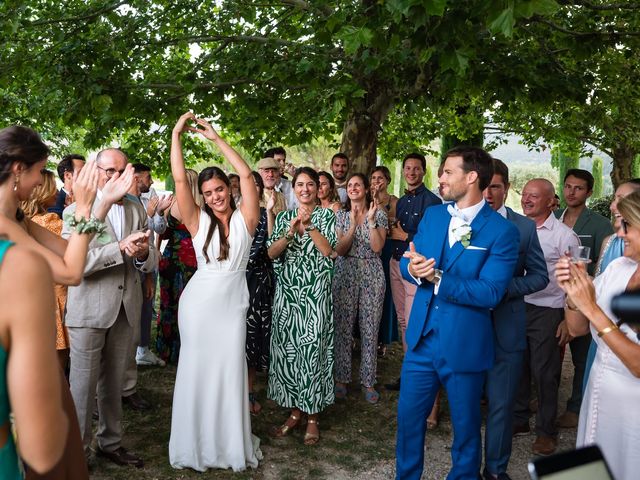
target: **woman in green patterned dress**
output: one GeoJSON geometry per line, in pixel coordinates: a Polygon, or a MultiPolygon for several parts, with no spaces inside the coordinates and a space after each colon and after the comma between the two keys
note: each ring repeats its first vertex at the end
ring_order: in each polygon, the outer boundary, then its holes
{"type": "Polygon", "coordinates": [[[330,256],[337,242],[335,228],[335,215],[331,209],[324,209],[317,206],[318,174],[310,167],[300,167],[292,179],[293,188],[300,205],[298,209],[280,212],[276,218],[274,230],[268,244],[268,257],[275,259],[276,285],[273,312],[268,391],[268,396],[282,406],[292,409],[289,417],[283,425],[272,430],[272,436],[279,437],[287,435],[301,420],[302,413],[309,415],[303,444],[312,446],[319,441],[318,413],[334,402],[333,365],[334,361],[333,352],[334,331],[332,301],[332,286],[333,264],[330,256]]]}

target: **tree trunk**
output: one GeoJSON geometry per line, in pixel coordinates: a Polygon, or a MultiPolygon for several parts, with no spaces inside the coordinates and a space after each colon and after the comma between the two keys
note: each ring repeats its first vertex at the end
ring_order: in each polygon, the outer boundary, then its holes
{"type": "Polygon", "coordinates": [[[636,152],[633,148],[625,144],[616,146],[612,151],[613,163],[613,168],[611,174],[611,178],[614,190],[621,184],[633,178],[634,176],[634,159],[636,152]]]}
{"type": "Polygon", "coordinates": [[[346,121],[343,131],[341,147],[341,152],[346,154],[349,158],[350,164],[349,173],[364,173],[366,176],[376,164],[377,150],[378,124],[368,117],[360,116],[353,114],[346,121]]]}

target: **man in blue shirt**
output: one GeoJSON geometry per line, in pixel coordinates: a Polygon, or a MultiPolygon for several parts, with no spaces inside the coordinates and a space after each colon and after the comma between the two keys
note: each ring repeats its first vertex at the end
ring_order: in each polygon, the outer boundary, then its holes
{"type": "MultiPolygon", "coordinates": [[[[423,183],[426,167],[426,159],[421,153],[409,153],[403,160],[403,174],[407,187],[405,194],[398,201],[396,209],[396,219],[389,219],[390,230],[389,237],[392,242],[393,251],[390,263],[390,280],[392,295],[395,307],[404,350],[406,352],[405,334],[413,300],[417,287],[402,278],[399,265],[400,260],[417,232],[419,224],[427,208],[434,205],[443,203],[437,196],[427,189],[423,183]]],[[[386,385],[387,390],[400,390],[400,378],[396,382],[386,385]]]]}

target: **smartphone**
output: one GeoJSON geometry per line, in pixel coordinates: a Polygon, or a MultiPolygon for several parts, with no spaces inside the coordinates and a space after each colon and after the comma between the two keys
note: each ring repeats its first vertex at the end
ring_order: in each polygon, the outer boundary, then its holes
{"type": "Polygon", "coordinates": [[[528,463],[528,468],[530,475],[533,480],[615,480],[598,445],[592,445],[575,450],[533,460],[528,463]]]}

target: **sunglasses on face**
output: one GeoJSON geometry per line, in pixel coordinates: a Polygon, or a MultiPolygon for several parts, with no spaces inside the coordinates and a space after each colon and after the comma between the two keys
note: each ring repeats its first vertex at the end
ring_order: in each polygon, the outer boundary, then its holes
{"type": "Polygon", "coordinates": [[[117,170],[113,168],[108,168],[106,169],[102,167],[98,166],[97,167],[102,170],[103,170],[108,178],[111,178],[116,172],[122,175],[125,171],[124,169],[120,170],[117,170]]]}
{"type": "Polygon", "coordinates": [[[628,233],[629,222],[628,222],[624,219],[621,218],[620,222],[622,230],[625,235],[628,233]]]}

